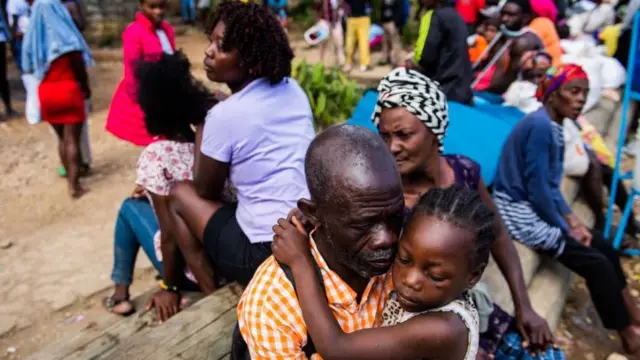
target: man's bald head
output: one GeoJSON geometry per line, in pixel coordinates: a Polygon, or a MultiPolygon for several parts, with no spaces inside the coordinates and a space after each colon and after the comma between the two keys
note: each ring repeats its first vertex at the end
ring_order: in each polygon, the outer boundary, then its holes
{"type": "Polygon", "coordinates": [[[363,188],[375,186],[401,186],[401,181],[393,157],[379,135],[363,127],[348,125],[337,125],[327,129],[317,136],[311,144],[306,155],[305,168],[308,187],[313,201],[319,205],[324,205],[333,200],[341,202],[350,188],[363,188]]]}
{"type": "Polygon", "coordinates": [[[301,199],[299,203],[300,209],[317,228],[316,236],[322,255],[329,264],[338,264],[364,278],[382,274],[388,270],[394,258],[397,241],[403,221],[404,200],[401,181],[394,159],[381,137],[366,128],[346,125],[342,125],[329,128],[316,137],[308,149],[305,162],[307,182],[312,201],[301,199]]]}

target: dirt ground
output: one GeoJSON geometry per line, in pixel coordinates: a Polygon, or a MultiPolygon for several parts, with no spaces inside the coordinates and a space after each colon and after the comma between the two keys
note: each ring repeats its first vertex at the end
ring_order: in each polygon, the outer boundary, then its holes
{"type": "MultiPolygon", "coordinates": [[[[121,202],[134,187],[136,161],[141,149],[119,140],[106,132],[104,126],[111,97],[122,75],[120,49],[96,50],[97,66],[90,70],[93,93],[93,112],[90,119],[90,134],[94,160],[93,173],[84,183],[91,192],[75,202],[68,197],[65,181],[57,176],[58,159],[55,139],[45,123],[31,126],[23,119],[0,123],[0,250],[0,359],[22,359],[52,342],[88,327],[104,328],[119,319],[115,316],[105,315],[98,301],[109,293],[114,220],[121,202]]],[[[576,281],[556,335],[567,351],[570,359],[603,359],[612,352],[619,350],[617,339],[602,329],[591,305],[583,282],[576,281]]],[[[203,34],[190,29],[179,36],[177,43],[190,58],[195,76],[206,81],[202,67],[202,57],[207,41],[203,34]]],[[[145,256],[139,256],[132,292],[134,297],[155,287],[155,274],[145,256]]],[[[12,67],[10,75],[16,109],[24,110],[24,93],[16,70],[12,67]]],[[[625,259],[632,286],[639,289],[640,263],[625,259]]],[[[306,49],[298,40],[292,44],[297,55],[313,61],[319,59],[318,51],[306,49]]],[[[389,69],[377,68],[374,73],[384,74],[389,69]]]]}

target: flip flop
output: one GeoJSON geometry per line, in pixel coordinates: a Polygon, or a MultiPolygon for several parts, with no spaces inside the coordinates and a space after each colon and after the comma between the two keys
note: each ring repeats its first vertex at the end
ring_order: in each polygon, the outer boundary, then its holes
{"type": "Polygon", "coordinates": [[[135,313],[135,309],[130,301],[128,297],[124,299],[114,300],[113,296],[109,296],[102,299],[102,304],[106,310],[112,313],[125,317],[127,317],[135,313]],[[115,311],[114,307],[126,302],[130,303],[131,309],[128,311],[123,313],[115,311]]]}
{"type": "MultiPolygon", "coordinates": [[[[90,175],[91,175],[91,168],[90,166],[86,164],[82,164],[80,167],[80,176],[82,177],[86,177],[90,175]]],[[[67,176],[67,172],[65,168],[64,167],[60,167],[57,169],[57,173],[59,177],[65,177],[67,176]]]]}

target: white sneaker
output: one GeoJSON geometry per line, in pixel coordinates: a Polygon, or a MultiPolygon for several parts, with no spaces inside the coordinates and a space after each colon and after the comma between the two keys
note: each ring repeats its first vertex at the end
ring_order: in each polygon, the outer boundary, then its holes
{"type": "Polygon", "coordinates": [[[364,66],[360,66],[360,71],[363,72],[370,71],[371,69],[371,67],[370,66],[366,66],[362,65],[364,66]]]}

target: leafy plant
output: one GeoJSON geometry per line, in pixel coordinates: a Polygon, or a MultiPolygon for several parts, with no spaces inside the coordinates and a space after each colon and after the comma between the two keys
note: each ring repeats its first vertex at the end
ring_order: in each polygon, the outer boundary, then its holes
{"type": "Polygon", "coordinates": [[[316,128],[320,130],[335,124],[342,123],[351,116],[353,110],[360,99],[363,93],[362,89],[358,87],[355,81],[349,79],[341,72],[339,68],[325,68],[322,63],[310,64],[304,61],[294,63],[292,71],[292,77],[296,79],[308,97],[313,112],[316,128]]]}
{"type": "Polygon", "coordinates": [[[288,12],[288,16],[292,19],[291,24],[302,31],[306,31],[306,30],[317,22],[314,6],[316,0],[301,0],[294,6],[290,6],[288,12]]]}

